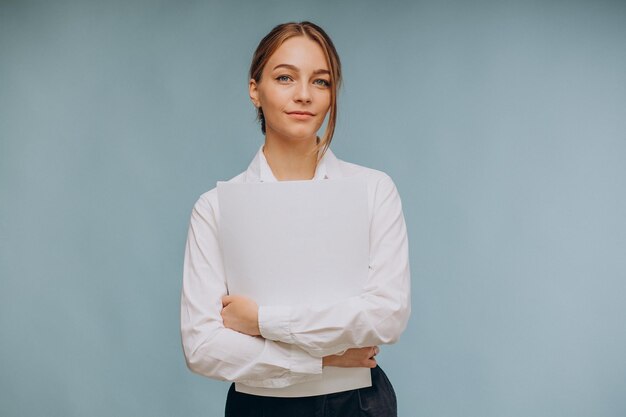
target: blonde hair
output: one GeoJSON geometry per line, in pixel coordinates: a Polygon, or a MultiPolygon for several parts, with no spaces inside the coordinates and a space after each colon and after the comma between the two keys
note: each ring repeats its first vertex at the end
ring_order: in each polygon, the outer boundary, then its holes
{"type": "MultiPolygon", "coordinates": [[[[262,71],[272,55],[286,40],[298,36],[304,36],[320,45],[325,55],[330,72],[330,89],[331,95],[328,122],[323,136],[318,142],[316,148],[320,159],[330,145],[334,133],[337,117],[337,93],[341,83],[341,63],[337,52],[330,38],[322,28],[308,21],[301,22],[290,22],[277,25],[261,40],[254,53],[249,72],[249,79],[254,79],[257,83],[261,81],[262,71]]],[[[257,118],[260,122],[262,133],[265,134],[265,119],[260,106],[257,110],[257,118]]]]}

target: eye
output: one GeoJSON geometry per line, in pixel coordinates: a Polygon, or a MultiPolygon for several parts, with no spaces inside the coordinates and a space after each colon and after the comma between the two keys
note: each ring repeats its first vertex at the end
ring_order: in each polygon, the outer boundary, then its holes
{"type": "Polygon", "coordinates": [[[316,79],[314,82],[314,84],[324,87],[328,87],[330,86],[330,82],[324,79],[316,79]]]}
{"type": "Polygon", "coordinates": [[[290,81],[293,79],[290,76],[286,75],[281,75],[277,77],[276,76],[276,80],[280,82],[285,83],[290,81]]]}

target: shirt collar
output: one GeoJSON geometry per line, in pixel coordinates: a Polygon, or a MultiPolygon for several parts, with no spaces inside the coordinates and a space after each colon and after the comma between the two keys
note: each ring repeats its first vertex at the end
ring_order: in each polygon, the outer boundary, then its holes
{"type": "MultiPolygon", "coordinates": [[[[246,172],[246,182],[276,182],[278,181],[272,172],[270,167],[263,153],[263,146],[262,144],[251,162],[246,172]]],[[[341,176],[338,168],[337,159],[329,148],[327,150],[322,158],[318,163],[314,176],[312,180],[328,179],[333,178],[337,178],[341,176]]]]}

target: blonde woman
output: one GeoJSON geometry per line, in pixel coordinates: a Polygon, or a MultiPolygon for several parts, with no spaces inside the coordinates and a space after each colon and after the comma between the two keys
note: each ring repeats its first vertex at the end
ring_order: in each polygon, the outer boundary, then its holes
{"type": "Polygon", "coordinates": [[[359,295],[323,305],[263,306],[240,294],[228,294],[219,240],[220,215],[216,188],[202,195],[193,208],[185,254],[181,308],[181,329],[184,352],[188,367],[194,372],[215,379],[237,382],[230,387],[226,404],[226,416],[396,416],[396,397],[391,384],[375,360],[380,345],[396,342],[406,326],[410,311],[410,279],[406,230],[400,199],[393,181],[385,173],[337,159],[329,148],[337,117],[337,94],[341,81],[341,63],[331,39],[319,26],[309,22],[279,24],[262,39],[255,52],[250,69],[249,93],[266,139],[247,169],[230,182],[267,182],[297,180],[321,181],[334,178],[359,177],[367,183],[369,231],[369,265],[366,284],[359,295]],[[367,368],[371,369],[371,386],[321,393],[315,388],[305,395],[293,397],[280,394],[295,386],[306,387],[310,381],[319,380],[324,367],[367,368]],[[327,116],[328,122],[321,139],[317,134],[327,116]]]}

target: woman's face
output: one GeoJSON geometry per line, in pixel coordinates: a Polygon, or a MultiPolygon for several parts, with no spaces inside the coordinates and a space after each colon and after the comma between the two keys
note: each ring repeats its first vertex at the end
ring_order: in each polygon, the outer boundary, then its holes
{"type": "Polygon", "coordinates": [[[263,68],[261,81],[250,80],[249,88],[251,99],[255,105],[262,108],[265,120],[267,137],[285,140],[311,140],[314,144],[318,132],[330,107],[331,96],[330,73],[322,48],[315,42],[303,36],[288,38],[274,53],[263,68]]]}

